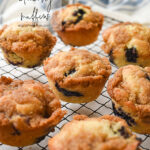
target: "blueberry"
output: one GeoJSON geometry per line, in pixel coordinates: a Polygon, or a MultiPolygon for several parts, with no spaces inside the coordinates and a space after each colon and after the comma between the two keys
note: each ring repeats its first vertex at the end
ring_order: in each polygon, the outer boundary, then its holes
{"type": "Polygon", "coordinates": [[[126,139],[130,137],[129,133],[127,132],[124,126],[123,126],[117,131],[120,132],[121,137],[122,136],[126,139]]]}
{"type": "Polygon", "coordinates": [[[74,11],[72,15],[74,16],[78,16],[78,11],[76,11],[78,10],[74,11]]]}
{"type": "Polygon", "coordinates": [[[7,60],[10,64],[14,65],[18,65],[16,66],[21,65],[23,64],[23,61],[19,62],[15,62],[15,63],[11,61],[7,58],[7,60]]]}
{"type": "Polygon", "coordinates": [[[76,72],[75,68],[72,69],[68,71],[70,72],[63,74],[67,77],[69,75],[70,75],[76,72]]]}
{"type": "Polygon", "coordinates": [[[76,24],[82,20],[83,16],[78,16],[77,20],[73,23],[76,24]]]}
{"type": "Polygon", "coordinates": [[[82,9],[79,9],[73,12],[73,16],[84,15],[85,13],[86,12],[82,9]]]}
{"type": "Polygon", "coordinates": [[[23,59],[15,54],[14,52],[9,52],[8,50],[4,49],[3,49],[5,53],[7,56],[11,55],[15,55],[20,59],[22,60],[20,62],[20,60],[17,62],[18,61],[14,62],[12,61],[7,57],[6,58],[9,63],[15,65],[22,65],[23,63],[23,59]]]}
{"type": "Polygon", "coordinates": [[[73,12],[73,16],[77,16],[77,18],[75,22],[73,23],[76,24],[82,20],[83,16],[86,12],[82,9],[79,9],[73,12]]]}
{"type": "Polygon", "coordinates": [[[80,97],[84,95],[80,93],[75,91],[70,91],[60,87],[58,83],[56,81],[55,86],[59,92],[63,93],[64,95],[69,97],[73,96],[80,97]]]}
{"type": "Polygon", "coordinates": [[[126,60],[129,62],[137,63],[136,62],[138,57],[138,53],[135,47],[131,47],[133,48],[126,48],[125,51],[126,60]]]}
{"type": "Polygon", "coordinates": [[[150,82],[150,77],[146,72],[146,80],[147,78],[150,82]]]}
{"type": "Polygon", "coordinates": [[[44,115],[44,118],[49,118],[50,116],[50,114],[46,111],[44,115]]]}
{"type": "Polygon", "coordinates": [[[65,26],[67,22],[66,21],[62,21],[61,23],[62,27],[62,31],[65,31],[66,26],[65,28],[65,26]]]}
{"type": "Polygon", "coordinates": [[[78,9],[79,14],[85,15],[83,14],[87,13],[82,9],[78,9]]]}
{"type": "Polygon", "coordinates": [[[82,9],[78,8],[80,9],[74,11],[72,15],[76,17],[76,20],[74,21],[70,21],[70,20],[66,22],[67,21],[63,21],[61,22],[62,26],[62,31],[65,31],[65,25],[68,24],[76,24],[82,20],[83,16],[86,12],[82,9]]]}
{"type": "Polygon", "coordinates": [[[62,25],[63,27],[66,23],[66,21],[62,21],[62,25]]]}
{"type": "Polygon", "coordinates": [[[113,49],[111,49],[109,53],[109,61],[114,64],[113,51],[113,49]]]}
{"type": "Polygon", "coordinates": [[[134,119],[127,114],[120,108],[118,108],[118,111],[115,107],[115,105],[116,104],[112,103],[112,107],[115,115],[120,117],[124,119],[125,119],[129,126],[137,125],[136,124],[136,123],[134,119]]]}
{"type": "Polygon", "coordinates": [[[20,131],[13,125],[12,126],[12,127],[14,131],[12,134],[12,135],[17,136],[21,135],[20,131]]]}

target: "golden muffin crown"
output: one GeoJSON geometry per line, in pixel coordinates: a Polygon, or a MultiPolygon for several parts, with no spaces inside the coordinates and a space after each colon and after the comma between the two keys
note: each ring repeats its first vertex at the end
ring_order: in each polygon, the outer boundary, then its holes
{"type": "Polygon", "coordinates": [[[92,82],[92,79],[102,78],[106,78],[110,75],[111,71],[111,67],[109,62],[106,57],[102,58],[96,54],[88,52],[87,50],[83,50],[77,49],[72,48],[69,52],[60,52],[51,58],[48,58],[44,63],[44,70],[48,78],[52,79],[52,80],[60,82],[60,83],[63,82],[63,84],[68,84],[72,85],[77,84],[82,84],[82,80],[84,83],[84,80],[89,80],[89,82],[92,82]]]}
{"type": "Polygon", "coordinates": [[[150,112],[150,67],[143,68],[138,66],[130,65],[120,68],[120,69],[116,72],[113,78],[109,80],[107,88],[108,92],[112,99],[113,99],[120,105],[131,109],[133,114],[141,118],[148,117],[150,112]]]}
{"type": "Polygon", "coordinates": [[[34,67],[40,65],[44,59],[50,55],[50,53],[56,42],[56,38],[49,32],[49,30],[41,26],[36,25],[38,24],[34,24],[31,22],[16,22],[9,25],[5,25],[0,31],[0,46],[2,49],[4,56],[8,62],[14,65],[17,65],[25,67],[34,67]]]}
{"type": "Polygon", "coordinates": [[[78,115],[76,116],[75,116],[74,120],[69,123],[66,124],[58,134],[51,139],[49,141],[49,148],[52,150],[84,150],[82,149],[91,150],[127,150],[125,149],[131,150],[135,150],[137,149],[140,142],[136,139],[136,136],[132,134],[125,121],[117,117],[113,116],[105,116],[98,118],[89,118],[85,116],[78,115]]]}
{"type": "Polygon", "coordinates": [[[150,66],[150,41],[150,30],[148,27],[144,26],[140,25],[142,24],[133,23],[125,22],[127,23],[122,23],[116,24],[109,28],[104,31],[102,35],[103,37],[104,43],[101,48],[107,53],[109,54],[110,58],[110,60],[118,66],[123,66],[129,64],[136,64],[144,67],[146,66],[150,66]]]}
{"type": "Polygon", "coordinates": [[[92,11],[91,8],[82,4],[75,4],[71,5],[66,5],[68,6],[60,10],[55,12],[53,15],[52,19],[52,23],[54,30],[71,30],[75,27],[76,29],[81,28],[85,28],[89,29],[94,27],[92,26],[98,27],[96,26],[101,26],[103,22],[103,15],[97,12],[92,11]]]}
{"type": "Polygon", "coordinates": [[[56,41],[55,37],[53,37],[49,31],[45,28],[36,24],[34,24],[31,22],[17,22],[9,25],[5,25],[1,31],[0,34],[0,43],[1,47],[10,51],[20,54],[21,53],[35,53],[33,52],[39,53],[43,52],[51,47],[56,41]]]}
{"type": "Polygon", "coordinates": [[[44,85],[38,82],[31,80],[22,81],[20,80],[14,80],[14,82],[11,78],[1,77],[0,80],[0,119],[0,125],[7,123],[16,123],[20,121],[25,125],[31,127],[43,125],[41,124],[45,122],[46,118],[47,119],[56,111],[61,107],[61,105],[59,101],[51,91],[48,86],[49,85],[44,85]]]}

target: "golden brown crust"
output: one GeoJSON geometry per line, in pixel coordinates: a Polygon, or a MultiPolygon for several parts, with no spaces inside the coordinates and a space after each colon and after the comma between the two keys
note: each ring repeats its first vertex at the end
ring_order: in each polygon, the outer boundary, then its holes
{"type": "Polygon", "coordinates": [[[59,101],[52,92],[49,88],[48,86],[32,80],[23,81],[19,80],[13,80],[9,78],[3,77],[1,77],[0,80],[0,141],[5,144],[16,146],[24,146],[29,145],[35,143],[38,138],[45,135],[54,128],[55,124],[56,126],[62,118],[66,112],[61,110],[61,105],[59,101]]]}
{"type": "Polygon", "coordinates": [[[72,31],[76,30],[76,31],[82,28],[82,29],[86,29],[88,30],[94,28],[92,27],[102,26],[104,18],[103,15],[97,12],[92,11],[91,8],[82,4],[75,4],[71,5],[67,5],[67,7],[62,9],[59,11],[54,12],[52,20],[52,24],[55,30],[56,31],[63,30],[68,31],[72,31]],[[76,18],[76,16],[73,16],[72,13],[78,9],[82,8],[86,12],[82,19],[82,20],[75,24],[73,22],[76,18]],[[65,27],[62,27],[62,21],[66,21],[65,29],[62,29],[65,27]],[[70,22],[67,22],[68,21],[70,22]]]}
{"type": "MultiPolygon", "coordinates": [[[[105,58],[101,58],[99,55],[88,52],[87,50],[72,49],[68,52],[60,52],[52,58],[48,58],[44,63],[44,69],[45,73],[48,78],[49,81],[52,88],[52,90],[57,89],[53,86],[57,82],[60,87],[69,90],[73,91],[77,91],[81,93],[85,93],[85,97],[81,97],[75,98],[75,97],[73,98],[78,99],[82,98],[88,101],[88,98],[95,100],[92,98],[94,96],[95,99],[99,95],[101,90],[105,83],[111,72],[111,67],[109,61],[105,58]],[[93,89],[94,87],[97,93],[95,94],[93,89]],[[91,93],[89,91],[92,89],[91,93]],[[71,72],[71,74],[68,73],[71,72]],[[91,95],[92,93],[92,97],[91,97],[91,95]],[[101,88],[99,87],[102,86],[101,88]]],[[[67,99],[71,101],[71,97],[67,98],[67,99]]]]}
{"type": "Polygon", "coordinates": [[[132,103],[137,107],[139,107],[141,104],[143,110],[145,106],[146,107],[150,109],[149,103],[150,105],[150,83],[149,79],[146,79],[150,76],[150,72],[147,71],[149,70],[138,66],[129,65],[124,67],[123,67],[118,70],[113,78],[109,80],[107,89],[111,97],[117,101],[117,103],[118,103],[122,104],[128,102],[129,100],[131,104],[132,103]]]}
{"type": "Polygon", "coordinates": [[[126,22],[127,23],[122,23],[116,24],[109,28],[104,31],[102,36],[105,43],[100,47],[106,52],[106,53],[110,55],[110,59],[118,66],[123,66],[129,64],[136,64],[144,67],[146,66],[150,66],[150,29],[147,27],[141,25],[141,24],[126,22]],[[130,49],[135,48],[134,52],[131,52],[131,51],[127,53],[127,50],[132,50],[130,49]],[[136,53],[135,55],[135,51],[136,49],[136,53]],[[135,57],[137,58],[132,58],[135,57]]]}
{"type": "Polygon", "coordinates": [[[68,5],[67,7],[55,12],[54,13],[51,21],[53,28],[58,34],[65,44],[76,45],[78,46],[90,44],[96,40],[103,23],[104,18],[103,15],[97,12],[93,12],[90,7],[88,7],[82,4],[74,4],[72,5],[68,5]]]}
{"type": "Polygon", "coordinates": [[[4,52],[7,60],[15,64],[16,62],[12,57],[13,53],[18,59],[21,58],[23,62],[20,64],[26,67],[31,66],[31,67],[34,66],[39,65],[45,57],[48,57],[50,53],[56,42],[56,38],[53,36],[51,34],[46,28],[36,25],[35,25],[30,22],[18,22],[5,26],[4,26],[0,32],[0,45],[4,52]]]}
{"type": "MultiPolygon", "coordinates": [[[[135,122],[136,122],[138,127],[139,126],[138,123],[143,122],[148,123],[148,120],[150,120],[149,115],[150,117],[150,67],[144,68],[137,66],[129,65],[121,68],[116,72],[113,78],[109,80],[107,88],[107,90],[114,103],[117,108],[121,107],[128,115],[129,113],[131,117],[134,118],[135,122]]],[[[149,130],[145,131],[142,132],[148,132],[149,134],[149,130]]],[[[144,126],[143,129],[140,127],[142,129],[141,130],[145,130],[144,126]]],[[[149,124],[146,125],[149,126],[149,124]]]]}
{"type": "Polygon", "coordinates": [[[135,150],[137,149],[140,142],[136,139],[136,136],[132,134],[125,121],[117,117],[107,115],[99,118],[89,118],[85,116],[76,115],[74,120],[66,124],[58,134],[51,139],[49,141],[48,145],[51,150],[84,150],[82,149],[91,150],[135,150]],[[121,130],[123,129],[124,133],[123,135],[121,130]]]}
{"type": "Polygon", "coordinates": [[[74,85],[75,83],[69,81],[70,79],[75,78],[77,77],[82,79],[83,80],[87,78],[93,78],[98,76],[102,77],[101,78],[106,76],[107,77],[109,76],[111,72],[111,68],[110,64],[106,58],[102,58],[98,55],[93,53],[90,53],[89,51],[81,49],[72,48],[69,52],[64,52],[62,51],[58,53],[52,57],[45,60],[44,65],[44,70],[48,77],[59,82],[64,82],[65,84],[69,84],[69,83],[74,85]],[[65,73],[74,68],[76,69],[76,72],[70,76],[69,75],[66,79],[64,75],[65,73]],[[56,73],[57,71],[57,75],[56,73]]]}

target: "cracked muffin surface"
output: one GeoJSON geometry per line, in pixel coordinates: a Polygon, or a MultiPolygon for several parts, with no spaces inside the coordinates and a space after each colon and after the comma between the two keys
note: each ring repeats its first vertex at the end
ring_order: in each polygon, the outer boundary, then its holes
{"type": "Polygon", "coordinates": [[[62,119],[66,112],[61,110],[61,105],[58,99],[49,88],[48,86],[36,81],[30,80],[23,81],[19,80],[12,80],[11,78],[7,78],[3,76],[3,77],[0,78],[0,141],[4,144],[15,146],[25,146],[33,144],[39,142],[51,131],[54,131],[54,128],[59,122],[62,119]]]}
{"type": "Polygon", "coordinates": [[[139,150],[139,148],[140,140],[134,135],[132,133],[125,121],[117,117],[108,115],[97,118],[89,118],[85,116],[81,115],[75,115],[74,120],[70,122],[65,125],[64,126],[59,133],[49,140],[48,145],[50,150],[102,150],[139,150]]]}
{"type": "Polygon", "coordinates": [[[150,28],[140,25],[142,24],[132,23],[127,22],[125,23],[121,23],[114,25],[111,27],[105,30],[102,35],[103,36],[104,44],[100,47],[108,54],[109,54],[110,61],[119,67],[131,64],[138,65],[143,67],[150,66],[150,28]]]}
{"type": "Polygon", "coordinates": [[[87,50],[83,50],[72,48],[70,51],[66,52],[60,52],[52,57],[45,60],[44,65],[44,70],[49,82],[51,88],[55,94],[59,96],[62,100],[69,102],[78,103],[88,102],[93,100],[97,98],[103,88],[105,83],[109,76],[111,72],[111,67],[109,62],[106,57],[102,58],[96,54],[88,52],[87,50]]]}
{"type": "Polygon", "coordinates": [[[148,134],[150,133],[150,126],[149,128],[150,120],[150,78],[149,80],[150,74],[150,67],[146,67],[144,68],[137,66],[133,65],[129,65],[121,68],[116,72],[113,78],[109,80],[107,88],[107,90],[113,102],[114,113],[119,116],[125,119],[131,128],[135,131],[139,133],[148,134]]]}
{"type": "Polygon", "coordinates": [[[82,4],[75,4],[71,5],[67,5],[67,7],[63,8],[62,9],[55,12],[53,14],[51,21],[53,28],[58,34],[59,36],[65,44],[68,44],[76,46],[81,46],[90,44],[96,41],[102,26],[104,18],[103,15],[97,12],[92,11],[91,8],[82,4]]]}
{"type": "Polygon", "coordinates": [[[50,53],[56,42],[56,38],[49,32],[49,30],[41,26],[36,25],[38,24],[34,24],[31,22],[17,22],[9,25],[5,25],[0,31],[0,46],[4,55],[4,56],[8,62],[14,65],[22,66],[25,67],[29,67],[29,68],[37,66],[41,64],[44,59],[50,55],[50,53]]]}

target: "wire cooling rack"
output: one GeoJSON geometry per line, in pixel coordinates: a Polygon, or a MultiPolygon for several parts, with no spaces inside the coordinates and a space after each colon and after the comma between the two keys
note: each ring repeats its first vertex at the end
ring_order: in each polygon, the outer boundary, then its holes
{"type": "MultiPolygon", "coordinates": [[[[63,119],[55,128],[55,132],[51,133],[50,132],[48,136],[46,136],[44,140],[37,144],[21,148],[19,147],[13,147],[1,144],[0,145],[0,150],[48,150],[48,145],[47,147],[48,139],[50,138],[57,133],[64,124],[72,120],[73,115],[79,114],[83,114],[88,116],[91,117],[98,117],[107,114],[113,115],[111,100],[107,92],[106,88],[107,82],[100,96],[94,101],[89,103],[77,104],[68,103],[62,102],[62,109],[64,109],[68,111],[67,115],[66,115],[63,119]]],[[[4,59],[2,54],[0,51],[0,75],[6,76],[15,79],[19,79],[24,80],[31,79],[39,81],[43,83],[47,83],[47,79],[44,73],[43,68],[42,66],[31,69],[28,69],[7,64],[4,59]]],[[[108,57],[100,48],[101,43],[102,45],[102,40],[101,31],[97,41],[94,43],[90,45],[81,48],[87,49],[91,52],[96,53],[103,57],[104,56],[108,57]]],[[[68,46],[64,45],[62,41],[58,38],[58,39],[57,43],[52,52],[51,56],[55,54],[61,50],[66,51],[70,49],[70,46],[68,46]]],[[[142,141],[141,148],[144,150],[150,150],[150,136],[148,135],[138,135],[140,134],[136,135],[141,138],[143,142],[142,141]]],[[[105,21],[103,26],[103,30],[108,27],[119,22],[120,21],[107,17],[105,17],[105,21]]],[[[112,64],[112,73],[110,77],[111,78],[118,68],[112,64]]]]}

